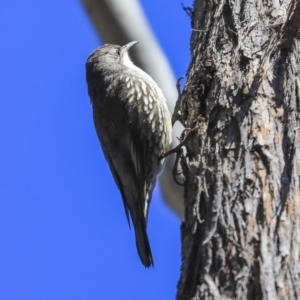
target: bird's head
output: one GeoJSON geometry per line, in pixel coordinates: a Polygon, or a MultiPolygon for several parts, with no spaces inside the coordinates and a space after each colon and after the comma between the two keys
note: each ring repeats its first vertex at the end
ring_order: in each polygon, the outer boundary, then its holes
{"type": "Polygon", "coordinates": [[[129,50],[130,48],[138,43],[137,41],[133,41],[122,46],[110,44],[106,44],[98,48],[94,51],[90,55],[87,60],[87,64],[91,64],[95,65],[100,64],[100,65],[105,64],[109,64],[113,65],[116,64],[120,64],[126,66],[132,66],[133,63],[131,61],[129,55],[129,50]]]}

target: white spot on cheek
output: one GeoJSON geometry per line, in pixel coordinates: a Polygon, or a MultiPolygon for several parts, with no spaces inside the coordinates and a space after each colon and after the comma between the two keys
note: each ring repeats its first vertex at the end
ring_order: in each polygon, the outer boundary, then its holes
{"type": "Polygon", "coordinates": [[[121,63],[126,66],[130,67],[134,66],[134,65],[130,59],[127,53],[124,53],[123,57],[122,58],[121,63]]]}

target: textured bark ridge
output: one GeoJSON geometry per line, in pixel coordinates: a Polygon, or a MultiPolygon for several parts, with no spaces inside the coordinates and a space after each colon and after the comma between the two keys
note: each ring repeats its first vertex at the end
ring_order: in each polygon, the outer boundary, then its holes
{"type": "Polygon", "coordinates": [[[186,155],[180,160],[185,177],[185,221],[182,225],[182,264],[177,299],[300,299],[300,113],[300,43],[299,39],[300,5],[299,1],[227,0],[216,1],[204,0],[195,0],[192,16],[192,30],[191,45],[192,59],[185,88],[177,104],[178,113],[172,117],[182,122],[186,128],[197,128],[188,143],[186,155]]]}

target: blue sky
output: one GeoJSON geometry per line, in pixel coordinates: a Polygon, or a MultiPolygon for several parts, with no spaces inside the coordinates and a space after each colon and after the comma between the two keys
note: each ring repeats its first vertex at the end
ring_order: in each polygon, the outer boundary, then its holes
{"type": "MultiPolygon", "coordinates": [[[[129,299],[133,300],[162,299],[174,299],[180,266],[180,220],[164,205],[158,186],[154,193],[150,210],[148,229],[155,265],[153,269],[144,269],[136,252],[133,230],[129,230],[120,196],[101,151],[92,122],[91,111],[85,81],[85,61],[90,52],[101,43],[79,1],[49,1],[29,0],[25,1],[0,1],[0,63],[1,67],[0,80],[1,93],[0,110],[0,136],[1,140],[0,177],[0,299],[10,300],[61,299],[129,299]]],[[[172,65],[176,78],[184,75],[189,62],[189,50],[190,22],[179,1],[169,0],[142,0],[142,5],[156,35],[172,65]]],[[[190,5],[191,1],[185,0],[184,5],[190,5]]]]}

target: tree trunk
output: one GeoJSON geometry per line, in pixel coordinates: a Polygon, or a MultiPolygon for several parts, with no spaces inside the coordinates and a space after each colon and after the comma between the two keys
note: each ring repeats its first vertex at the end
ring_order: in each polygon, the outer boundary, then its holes
{"type": "Polygon", "coordinates": [[[194,129],[186,145],[187,151],[181,158],[181,164],[185,178],[185,221],[182,225],[182,264],[177,299],[300,299],[300,136],[299,132],[300,86],[300,43],[299,38],[300,16],[300,2],[292,0],[277,1],[229,0],[195,0],[194,7],[191,12],[193,33],[191,39],[192,58],[186,85],[177,105],[173,118],[182,122],[186,128],[194,129]]]}

